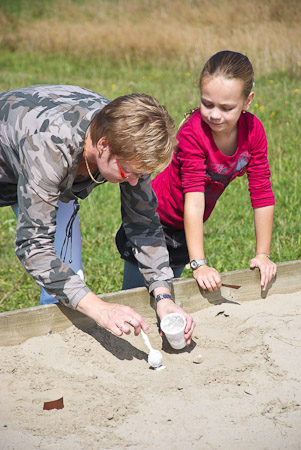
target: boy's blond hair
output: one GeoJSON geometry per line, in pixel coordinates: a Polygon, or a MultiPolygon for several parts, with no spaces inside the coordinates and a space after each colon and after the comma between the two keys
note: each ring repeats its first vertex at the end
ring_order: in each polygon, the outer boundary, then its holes
{"type": "Polygon", "coordinates": [[[176,130],[175,125],[166,108],[158,103],[156,99],[149,95],[145,94],[129,94],[117,98],[105,106],[93,119],[91,125],[90,133],[93,145],[96,145],[98,141],[101,137],[106,137],[110,148],[112,156],[116,155],[120,161],[134,162],[136,169],[149,173],[162,170],[170,163],[176,143],[176,130]]]}

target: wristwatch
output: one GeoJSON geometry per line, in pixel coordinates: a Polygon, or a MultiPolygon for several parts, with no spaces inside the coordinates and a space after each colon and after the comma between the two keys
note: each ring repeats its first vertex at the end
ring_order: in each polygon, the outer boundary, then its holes
{"type": "Polygon", "coordinates": [[[207,264],[206,260],[204,259],[202,260],[193,260],[190,262],[190,266],[192,270],[194,270],[203,265],[207,264]]]}
{"type": "Polygon", "coordinates": [[[163,293],[165,294],[160,294],[156,295],[155,299],[157,303],[158,301],[159,303],[159,301],[164,299],[167,298],[172,300],[172,296],[169,294],[163,293]]]}

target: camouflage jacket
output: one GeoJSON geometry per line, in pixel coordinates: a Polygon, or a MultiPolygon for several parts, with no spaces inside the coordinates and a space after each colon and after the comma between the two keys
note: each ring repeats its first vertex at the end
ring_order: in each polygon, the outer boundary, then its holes
{"type": "MultiPolygon", "coordinates": [[[[56,225],[57,202],[87,197],[96,185],[92,180],[72,185],[82,156],[84,141],[89,129],[90,122],[96,112],[102,109],[109,101],[100,95],[89,90],[74,86],[42,85],[0,93],[0,207],[19,203],[19,213],[15,246],[16,254],[29,274],[49,293],[66,305],[75,308],[80,300],[90,290],[80,278],[56,253],[54,247],[54,237],[56,225]]],[[[122,217],[127,236],[134,249],[135,255],[150,292],[157,286],[169,286],[172,278],[172,273],[168,261],[168,254],[156,209],[157,201],[150,184],[150,176],[145,176],[134,188],[127,183],[120,184],[122,217]]],[[[97,174],[95,179],[102,180],[101,174],[97,174]]],[[[99,211],[100,216],[105,212],[99,211]]]]}

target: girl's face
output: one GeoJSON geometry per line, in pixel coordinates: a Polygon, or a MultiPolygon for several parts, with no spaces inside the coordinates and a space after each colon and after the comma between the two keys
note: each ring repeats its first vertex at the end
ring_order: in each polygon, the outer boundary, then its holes
{"type": "Polygon", "coordinates": [[[242,111],[248,109],[254,96],[253,92],[250,93],[247,99],[243,96],[243,81],[239,79],[229,79],[222,76],[210,77],[212,76],[204,76],[201,87],[201,101],[200,110],[203,120],[208,124],[211,129],[213,134],[230,134],[237,125],[238,120],[242,111]]]}

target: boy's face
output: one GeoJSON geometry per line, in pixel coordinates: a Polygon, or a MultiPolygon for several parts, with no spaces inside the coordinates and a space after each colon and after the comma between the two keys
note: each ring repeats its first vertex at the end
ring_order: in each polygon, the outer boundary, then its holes
{"type": "Polygon", "coordinates": [[[97,165],[100,172],[109,182],[114,183],[120,183],[127,182],[134,187],[138,182],[139,178],[148,175],[148,174],[141,171],[141,169],[137,169],[138,164],[135,164],[135,161],[127,162],[120,162],[113,152],[113,156],[111,155],[111,151],[108,145],[101,145],[101,156],[97,158],[97,165]]]}

